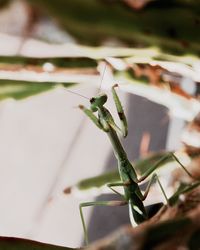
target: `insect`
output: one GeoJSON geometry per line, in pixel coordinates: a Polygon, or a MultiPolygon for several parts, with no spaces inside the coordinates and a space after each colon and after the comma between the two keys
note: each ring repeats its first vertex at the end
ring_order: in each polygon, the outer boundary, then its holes
{"type": "Polygon", "coordinates": [[[125,151],[119,139],[118,134],[126,137],[128,133],[127,120],[121,103],[115,89],[118,85],[117,84],[112,87],[112,92],[113,98],[121,124],[121,128],[117,126],[109,110],[104,106],[107,101],[107,95],[103,93],[91,98],[90,101],[90,107],[89,109],[80,104],[79,107],[92,121],[96,126],[107,134],[111,142],[118,165],[118,169],[121,181],[113,183],[108,183],[107,187],[122,198],[120,200],[108,201],[103,201],[85,202],[80,204],[79,209],[84,232],[85,241],[88,245],[88,235],[83,213],[83,208],[91,206],[119,206],[128,205],[129,209],[129,215],[132,225],[138,224],[148,219],[148,215],[143,202],[146,198],[149,192],[151,185],[156,181],[157,181],[168,205],[173,205],[180,195],[193,189],[200,184],[200,180],[194,183],[181,186],[173,196],[169,200],[160,181],[156,173],[153,173],[157,168],[170,158],[178,162],[183,169],[190,177],[194,178],[177,158],[174,153],[169,153],[165,155],[154,165],[149,167],[147,171],[142,176],[138,177],[137,173],[128,159],[125,151]],[[141,191],[139,184],[151,175],[152,175],[144,192],[141,191]],[[119,193],[114,187],[123,187],[124,194],[119,193]],[[98,116],[94,115],[97,111],[98,116]]]}

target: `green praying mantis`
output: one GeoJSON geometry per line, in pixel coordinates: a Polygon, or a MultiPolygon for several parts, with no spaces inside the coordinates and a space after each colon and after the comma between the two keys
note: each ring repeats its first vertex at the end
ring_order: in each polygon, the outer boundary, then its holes
{"type": "Polygon", "coordinates": [[[182,184],[174,194],[169,198],[168,198],[160,181],[157,175],[154,171],[166,161],[170,159],[175,160],[191,178],[195,178],[192,175],[172,152],[166,154],[155,164],[149,167],[143,175],[139,177],[127,157],[127,155],[119,139],[118,134],[126,137],[128,133],[127,120],[121,103],[115,89],[118,85],[117,84],[112,87],[112,93],[114,101],[121,124],[121,128],[117,126],[109,110],[104,106],[107,101],[107,94],[102,93],[90,99],[90,110],[82,105],[79,105],[79,107],[97,127],[107,134],[111,142],[118,165],[118,169],[121,181],[112,183],[107,183],[107,187],[111,189],[111,190],[122,198],[120,200],[108,201],[103,201],[85,202],[80,204],[79,209],[84,232],[85,241],[88,245],[88,234],[83,214],[83,208],[91,206],[121,206],[128,205],[129,209],[129,216],[132,225],[139,224],[148,219],[148,214],[143,202],[148,195],[151,186],[156,180],[166,201],[167,205],[171,206],[175,204],[179,198],[180,195],[190,191],[199,185],[200,185],[200,181],[198,180],[190,184],[182,184]],[[139,184],[147,179],[151,174],[151,177],[144,192],[141,191],[139,184]],[[117,187],[123,187],[124,193],[123,195],[115,189],[117,187]],[[98,116],[93,113],[97,112],[98,116]]]}

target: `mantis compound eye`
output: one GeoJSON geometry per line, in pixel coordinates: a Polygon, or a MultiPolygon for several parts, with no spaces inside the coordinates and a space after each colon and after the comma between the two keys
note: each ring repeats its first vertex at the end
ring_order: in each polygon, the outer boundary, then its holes
{"type": "Polygon", "coordinates": [[[91,109],[94,113],[95,112],[104,105],[107,100],[107,96],[106,94],[102,94],[96,97],[91,98],[90,101],[91,105],[91,109]]]}
{"type": "Polygon", "coordinates": [[[91,98],[90,101],[91,104],[95,102],[95,98],[91,98]]]}
{"type": "Polygon", "coordinates": [[[97,105],[95,101],[96,99],[95,98],[91,98],[90,101],[91,105],[91,109],[94,113],[95,112],[99,109],[97,109],[97,105]]]}

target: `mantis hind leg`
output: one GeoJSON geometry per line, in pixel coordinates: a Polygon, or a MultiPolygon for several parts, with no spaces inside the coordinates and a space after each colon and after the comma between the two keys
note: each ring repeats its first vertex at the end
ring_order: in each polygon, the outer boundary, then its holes
{"type": "Polygon", "coordinates": [[[169,203],[169,199],[168,199],[163,187],[159,179],[157,174],[153,174],[149,182],[146,190],[144,194],[143,195],[143,200],[145,200],[148,195],[148,194],[150,190],[151,185],[155,182],[153,181],[157,181],[163,195],[168,205],[169,203]]]}
{"type": "Polygon", "coordinates": [[[175,155],[175,154],[171,152],[169,153],[168,154],[163,156],[156,164],[152,166],[147,170],[145,174],[138,179],[138,182],[142,182],[144,180],[150,175],[158,168],[161,166],[171,158],[174,159],[185,172],[188,176],[194,179],[196,178],[187,170],[187,169],[179,160],[175,155]]]}
{"type": "Polygon", "coordinates": [[[118,201],[114,200],[116,201],[101,201],[87,202],[81,203],[79,206],[79,208],[81,219],[84,232],[84,237],[86,245],[88,245],[89,242],[88,237],[87,227],[86,226],[83,213],[83,209],[84,207],[95,206],[120,206],[127,205],[127,202],[125,201],[118,201]]]}
{"type": "Polygon", "coordinates": [[[151,185],[155,182],[153,181],[157,181],[161,190],[166,201],[169,206],[173,206],[179,199],[180,195],[184,194],[191,191],[199,186],[200,186],[200,180],[197,181],[193,183],[189,184],[184,184],[182,183],[174,194],[169,198],[168,198],[160,181],[157,175],[158,174],[153,174],[153,175],[150,180],[146,190],[144,194],[143,195],[143,200],[145,200],[149,192],[151,185]]]}
{"type": "MultiPolygon", "coordinates": [[[[154,180],[158,180],[157,181],[168,205],[172,206],[173,205],[177,202],[181,194],[191,191],[197,187],[200,186],[200,180],[195,181],[194,183],[188,184],[180,184],[180,185],[177,191],[168,199],[163,187],[162,186],[158,178],[157,174],[154,174],[150,180],[146,190],[143,196],[143,198],[144,200],[147,196],[151,185],[153,184],[154,180]]],[[[196,179],[186,168],[179,160],[175,155],[175,154],[171,152],[164,156],[153,166],[148,169],[145,174],[138,179],[138,182],[140,182],[144,180],[153,172],[159,167],[169,160],[171,158],[175,160],[185,172],[188,176],[194,179],[196,179]]]]}

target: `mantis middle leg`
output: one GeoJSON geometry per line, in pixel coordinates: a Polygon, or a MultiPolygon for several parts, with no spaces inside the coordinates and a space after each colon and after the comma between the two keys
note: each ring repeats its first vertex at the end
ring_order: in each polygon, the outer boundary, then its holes
{"type": "Polygon", "coordinates": [[[79,205],[79,209],[82,223],[84,231],[84,236],[86,245],[88,245],[89,242],[88,238],[88,234],[84,218],[82,209],[84,208],[82,207],[97,206],[120,206],[127,205],[127,202],[125,201],[118,201],[114,200],[116,201],[102,201],[86,202],[82,203],[79,205]]]}

